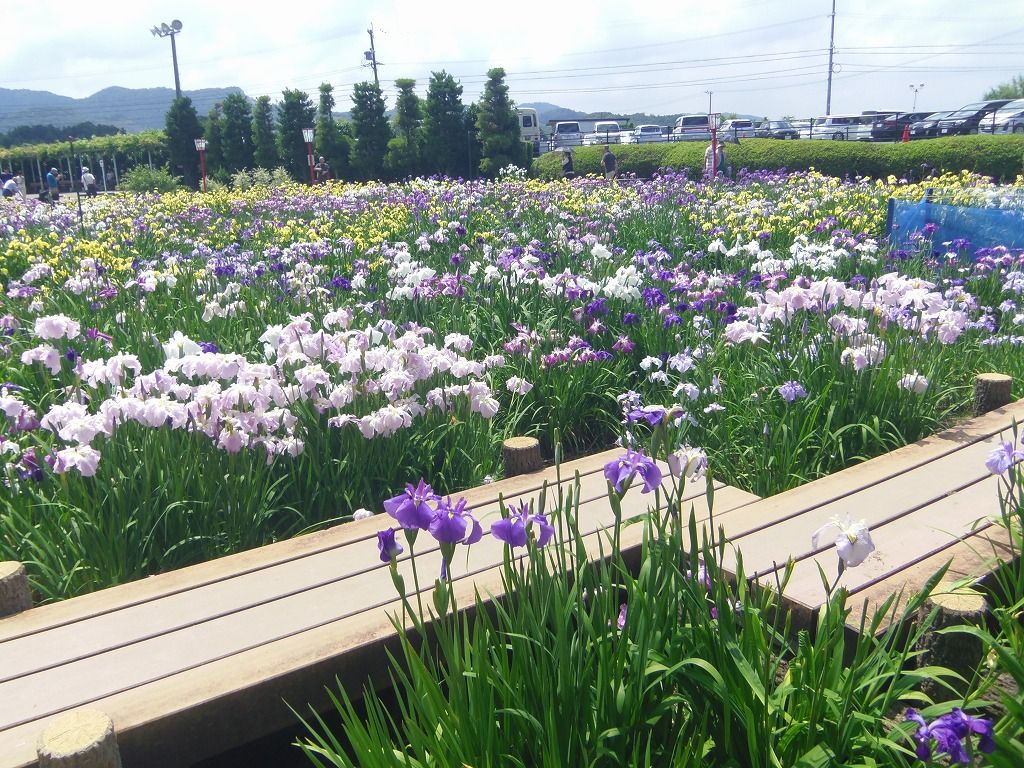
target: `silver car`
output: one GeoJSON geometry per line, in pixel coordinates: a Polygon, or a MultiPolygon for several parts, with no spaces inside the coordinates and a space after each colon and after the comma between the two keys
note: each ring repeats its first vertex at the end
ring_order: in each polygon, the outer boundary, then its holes
{"type": "Polygon", "coordinates": [[[753,123],[750,119],[732,119],[724,122],[718,130],[718,133],[734,139],[751,138],[755,138],[755,127],[753,123]]]}
{"type": "Polygon", "coordinates": [[[993,114],[986,117],[980,122],[978,127],[980,133],[1005,134],[1014,133],[1019,134],[1024,133],[1024,98],[1007,103],[993,114]]]}

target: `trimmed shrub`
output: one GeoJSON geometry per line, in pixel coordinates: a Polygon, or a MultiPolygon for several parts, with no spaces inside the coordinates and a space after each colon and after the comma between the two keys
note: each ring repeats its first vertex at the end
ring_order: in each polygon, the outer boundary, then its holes
{"type": "MultiPolygon", "coordinates": [[[[737,169],[764,170],[816,170],[827,175],[838,176],[896,177],[918,179],[935,172],[967,170],[1008,182],[1024,172],[1024,136],[965,136],[933,139],[908,143],[875,143],[846,141],[746,139],[738,145],[726,144],[728,162],[737,169]]],[[[664,143],[620,146],[613,149],[619,160],[620,173],[634,173],[640,177],[650,177],[661,167],[690,170],[691,175],[703,174],[705,142],[670,142],[664,143]]],[[[580,175],[599,173],[603,146],[574,148],[574,167],[580,175]]],[[[557,178],[561,175],[560,152],[548,152],[533,162],[533,175],[542,178],[557,178]]]]}
{"type": "Polygon", "coordinates": [[[121,176],[119,187],[121,191],[141,193],[152,192],[171,192],[179,188],[181,184],[181,179],[170,174],[166,167],[152,168],[145,164],[137,166],[121,176]]]}

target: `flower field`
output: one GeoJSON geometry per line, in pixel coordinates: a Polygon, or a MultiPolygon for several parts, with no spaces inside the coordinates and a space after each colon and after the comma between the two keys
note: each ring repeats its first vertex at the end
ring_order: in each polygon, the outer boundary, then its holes
{"type": "MultiPolygon", "coordinates": [[[[89,204],[81,225],[73,208],[12,204],[0,209],[0,281],[3,287],[0,407],[6,416],[0,450],[6,484],[0,496],[0,558],[25,561],[40,597],[51,601],[261,544],[377,509],[414,478],[426,477],[440,493],[478,484],[500,473],[500,442],[511,435],[537,435],[550,456],[556,437],[569,455],[643,439],[656,424],[670,424],[673,443],[704,448],[716,477],[764,496],[934,432],[967,408],[973,374],[990,369],[1024,378],[1024,255],[933,240],[925,231],[911,250],[890,251],[882,239],[888,197],[919,198],[924,186],[896,181],[841,181],[812,173],[762,174],[710,186],[670,173],[645,182],[537,182],[510,175],[493,182],[414,181],[398,185],[340,185],[104,199],[89,204]]],[[[929,180],[929,187],[967,194],[989,183],[968,174],[929,180]]]]}

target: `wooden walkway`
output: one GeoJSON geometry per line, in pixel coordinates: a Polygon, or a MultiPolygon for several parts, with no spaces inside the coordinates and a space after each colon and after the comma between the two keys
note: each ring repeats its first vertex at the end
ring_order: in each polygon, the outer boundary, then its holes
{"type": "MultiPolygon", "coordinates": [[[[295,721],[285,702],[299,710],[326,703],[324,688],[337,676],[353,691],[387,682],[386,649],[396,647],[390,618],[399,608],[389,576],[377,558],[376,535],[386,518],[365,520],[0,619],[0,768],[36,765],[36,737],[55,715],[84,706],[105,711],[114,720],[126,767],[184,766],[285,727],[295,721]]],[[[824,598],[817,567],[832,575],[838,566],[832,545],[811,550],[811,533],[832,516],[846,514],[868,522],[878,549],[861,567],[847,571],[842,582],[858,600],[877,602],[901,586],[920,584],[955,553],[961,572],[980,566],[1001,541],[989,519],[998,512],[996,482],[986,471],[983,460],[1014,419],[1024,420],[1024,400],[906,448],[766,500],[724,485],[716,486],[714,521],[742,551],[746,571],[770,587],[789,556],[797,562],[786,596],[803,621],[810,621],[824,598]]],[[[621,451],[610,451],[562,466],[563,484],[581,475],[580,529],[593,557],[604,542],[602,530],[613,521],[601,467],[621,451]]],[[[474,589],[499,595],[503,545],[488,535],[453,564],[460,604],[470,603],[474,589]]],[[[496,518],[499,492],[507,503],[536,496],[545,480],[553,481],[553,469],[469,490],[464,495],[486,527],[496,518]]],[[[422,538],[417,557],[421,574],[439,569],[441,555],[422,538]]],[[[651,498],[632,489],[622,503],[626,515],[643,512],[651,498]]],[[[700,520],[708,519],[701,483],[688,492],[700,520]]],[[[639,548],[642,526],[623,530],[623,548],[639,548]]],[[[724,567],[735,565],[732,548],[724,567]]],[[[406,584],[412,583],[405,560],[406,584]]]]}

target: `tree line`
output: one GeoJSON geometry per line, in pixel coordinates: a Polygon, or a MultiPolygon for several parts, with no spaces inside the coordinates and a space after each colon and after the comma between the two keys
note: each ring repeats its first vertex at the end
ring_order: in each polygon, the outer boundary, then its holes
{"type": "Polygon", "coordinates": [[[338,121],[332,113],[336,104],[333,87],[328,83],[321,84],[316,105],[304,90],[285,89],[277,106],[265,95],[252,103],[242,94],[229,94],[201,120],[188,96],[174,100],[166,116],[166,147],[170,171],[193,189],[200,178],[194,139],[205,137],[207,175],[223,182],[242,169],[284,167],[297,182],[310,179],[307,151],[302,129],[314,127],[314,157],[325,157],[335,178],[350,180],[394,180],[416,175],[444,174],[453,177],[493,176],[506,165],[528,165],[528,147],[520,141],[518,115],[508,93],[503,68],[490,69],[480,102],[464,105],[462,85],[447,71],[432,72],[425,99],[415,93],[416,80],[404,78],[395,81],[397,93],[393,118],[388,120],[385,98],[379,86],[369,81],[353,86],[351,121],[338,121]]]}
{"type": "Polygon", "coordinates": [[[124,130],[114,125],[96,124],[90,121],[87,121],[64,127],[58,127],[51,124],[21,125],[15,127],[6,132],[0,132],[0,147],[13,147],[25,144],[39,144],[65,141],[68,136],[81,137],[87,137],[123,134],[124,130]]]}

